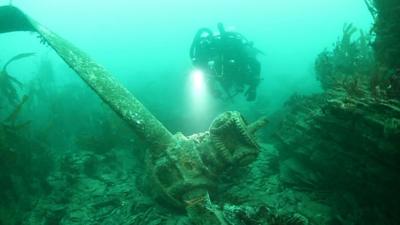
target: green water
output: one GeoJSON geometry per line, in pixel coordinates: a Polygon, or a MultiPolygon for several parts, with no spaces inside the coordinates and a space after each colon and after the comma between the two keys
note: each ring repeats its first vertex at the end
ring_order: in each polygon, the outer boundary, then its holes
{"type": "MultiPolygon", "coordinates": [[[[190,191],[206,188],[215,211],[220,212],[226,224],[328,224],[399,224],[398,168],[400,131],[399,65],[385,63],[381,56],[389,50],[380,46],[377,41],[396,43],[398,29],[387,39],[378,31],[383,21],[396,22],[395,16],[388,18],[379,15],[393,15],[377,0],[378,17],[373,17],[364,0],[301,0],[255,0],[185,1],[181,0],[53,1],[14,0],[12,4],[37,21],[87,53],[93,61],[102,66],[126,88],[173,134],[181,132],[185,135],[207,131],[215,118],[225,111],[239,111],[249,124],[264,115],[269,123],[256,134],[257,146],[246,140],[241,142],[235,131],[240,125],[231,125],[219,139],[230,149],[258,148],[260,152],[254,162],[245,166],[235,161],[208,174],[208,185],[181,188],[177,195],[184,205],[177,206],[162,194],[157,182],[176,182],[173,166],[192,162],[194,155],[177,135],[165,154],[152,153],[161,146],[169,144],[146,140],[137,129],[141,129],[139,118],[133,129],[90,89],[67,63],[52,48],[53,43],[40,38],[36,32],[0,33],[0,66],[20,53],[30,53],[10,63],[0,77],[0,224],[223,224],[210,222],[207,214],[199,214],[201,219],[196,219],[189,209],[192,201],[183,200],[190,191]],[[216,32],[219,21],[223,23],[226,30],[241,33],[262,52],[257,58],[261,65],[261,79],[255,101],[247,101],[242,93],[230,99],[218,99],[209,92],[208,83],[196,84],[192,76],[195,69],[189,56],[189,48],[198,29],[206,27],[216,32]],[[164,168],[160,177],[154,176],[157,166],[164,168]],[[149,162],[156,157],[166,157],[156,163],[149,162]],[[18,81],[6,80],[6,74],[18,81]]],[[[207,164],[214,155],[200,153],[201,162],[207,164]]],[[[223,150],[210,143],[211,152],[223,150]]],[[[137,108],[133,108],[128,114],[136,118],[137,108]]],[[[0,0],[0,7],[9,4],[0,0]]],[[[217,162],[225,161],[217,157],[217,162]]]]}
{"type": "MultiPolygon", "coordinates": [[[[216,31],[216,23],[223,22],[225,26],[243,34],[266,54],[259,59],[262,64],[262,76],[264,80],[260,87],[260,99],[268,103],[269,112],[276,110],[289,95],[296,91],[310,93],[319,90],[313,74],[313,65],[316,55],[325,48],[330,46],[340,35],[343,24],[351,22],[359,28],[367,31],[371,28],[372,18],[362,1],[298,1],[196,1],[192,2],[178,1],[119,1],[115,2],[95,1],[42,1],[38,3],[34,1],[23,1],[14,3],[30,15],[87,52],[98,62],[103,65],[137,95],[155,113],[162,117],[166,116],[163,109],[182,111],[189,117],[194,117],[196,113],[190,111],[190,99],[186,99],[187,91],[186,80],[192,67],[187,53],[195,33],[200,27],[208,27],[216,31]]],[[[69,82],[74,79],[62,62],[48,49],[40,45],[32,35],[14,33],[2,36],[1,47],[3,54],[3,61],[20,52],[38,52],[36,58],[22,62],[25,72],[21,79],[30,79],[42,57],[48,56],[61,75],[56,76],[61,85],[69,82]]],[[[199,122],[185,129],[189,132],[204,130],[212,120],[219,112],[240,107],[244,109],[254,106],[254,104],[241,104],[241,98],[237,99],[234,106],[222,103],[211,98],[207,102],[209,109],[205,115],[197,115],[199,122]]],[[[19,65],[9,68],[18,73],[19,65]]],[[[184,129],[179,125],[175,131],[184,129]]],[[[175,122],[168,125],[176,127],[175,122]]]]}

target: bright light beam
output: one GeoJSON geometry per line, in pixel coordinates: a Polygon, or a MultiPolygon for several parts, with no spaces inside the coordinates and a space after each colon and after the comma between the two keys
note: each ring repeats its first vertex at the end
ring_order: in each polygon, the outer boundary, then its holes
{"type": "Polygon", "coordinates": [[[200,119],[206,115],[208,111],[210,102],[208,100],[207,87],[205,75],[201,70],[196,69],[191,72],[189,77],[189,81],[190,99],[189,99],[193,115],[199,119],[200,119]]]}
{"type": "Polygon", "coordinates": [[[200,95],[204,94],[206,87],[204,76],[203,72],[199,70],[195,70],[191,73],[192,85],[193,91],[200,95]]]}

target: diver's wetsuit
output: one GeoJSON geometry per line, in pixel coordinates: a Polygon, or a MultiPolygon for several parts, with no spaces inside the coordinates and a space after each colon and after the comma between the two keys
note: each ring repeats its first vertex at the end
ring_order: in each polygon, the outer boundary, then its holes
{"type": "MultiPolygon", "coordinates": [[[[197,32],[192,44],[190,54],[194,66],[198,67],[208,74],[210,77],[210,82],[212,87],[216,87],[217,82],[225,91],[229,98],[244,91],[244,86],[247,84],[248,88],[245,93],[247,100],[251,101],[255,99],[256,93],[256,89],[260,81],[261,66],[255,56],[260,52],[251,45],[242,35],[236,32],[226,32],[222,24],[218,24],[220,35],[213,35],[211,29],[203,28],[197,32]]],[[[218,93],[217,88],[212,88],[215,93],[218,93]]]]}

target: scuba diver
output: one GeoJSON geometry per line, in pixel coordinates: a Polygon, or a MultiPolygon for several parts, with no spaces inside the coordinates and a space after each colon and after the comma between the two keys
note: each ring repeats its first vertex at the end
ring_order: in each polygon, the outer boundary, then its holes
{"type": "Polygon", "coordinates": [[[226,98],[231,99],[239,93],[244,93],[248,101],[253,101],[256,97],[256,90],[261,80],[260,75],[261,69],[261,65],[256,56],[262,52],[253,47],[253,43],[248,41],[244,36],[236,32],[225,31],[223,24],[219,22],[218,27],[219,34],[214,35],[210,29],[206,28],[202,28],[198,30],[195,36],[190,49],[190,55],[193,65],[205,73],[211,91],[214,96],[221,98],[226,98]]]}

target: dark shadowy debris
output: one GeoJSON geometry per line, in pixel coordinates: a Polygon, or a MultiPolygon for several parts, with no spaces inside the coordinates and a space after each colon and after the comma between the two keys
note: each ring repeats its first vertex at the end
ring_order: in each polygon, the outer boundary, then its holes
{"type": "Polygon", "coordinates": [[[400,207],[399,203],[400,197],[398,191],[400,184],[398,177],[400,154],[398,147],[400,143],[400,102],[394,100],[376,99],[372,96],[366,97],[349,96],[344,89],[335,89],[319,94],[302,98],[296,98],[296,102],[291,102],[287,107],[290,112],[273,137],[274,143],[281,155],[280,179],[287,187],[316,194],[335,210],[342,223],[358,222],[360,224],[399,224],[400,207]]]}

